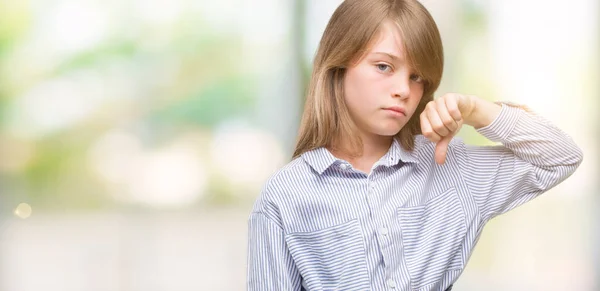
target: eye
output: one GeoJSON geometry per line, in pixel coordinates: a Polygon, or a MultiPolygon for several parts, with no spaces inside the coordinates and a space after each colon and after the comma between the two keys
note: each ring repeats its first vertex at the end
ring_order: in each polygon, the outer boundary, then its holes
{"type": "Polygon", "coordinates": [[[386,64],[376,64],[377,69],[382,72],[387,72],[391,71],[392,67],[386,64]]]}
{"type": "Polygon", "coordinates": [[[414,74],[413,73],[410,77],[410,79],[418,83],[422,83],[423,82],[423,78],[421,76],[414,74]]]}

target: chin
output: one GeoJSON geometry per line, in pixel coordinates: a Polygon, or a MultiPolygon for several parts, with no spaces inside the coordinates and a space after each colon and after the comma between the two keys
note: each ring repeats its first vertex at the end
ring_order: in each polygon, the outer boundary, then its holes
{"type": "Polygon", "coordinates": [[[378,135],[382,136],[391,137],[396,135],[400,132],[401,128],[402,127],[396,127],[394,128],[390,128],[380,129],[373,132],[377,134],[378,135]]]}
{"type": "Polygon", "coordinates": [[[373,131],[371,131],[381,136],[393,136],[397,134],[398,134],[405,124],[403,123],[401,124],[397,122],[392,122],[386,121],[388,122],[382,122],[379,124],[372,127],[373,131]]]}

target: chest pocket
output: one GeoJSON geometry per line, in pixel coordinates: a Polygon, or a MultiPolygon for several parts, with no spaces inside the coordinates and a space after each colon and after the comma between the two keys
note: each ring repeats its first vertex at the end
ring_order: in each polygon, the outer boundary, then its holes
{"type": "Polygon", "coordinates": [[[430,285],[438,283],[448,272],[462,269],[465,261],[462,248],[466,233],[465,217],[462,205],[456,192],[455,188],[451,188],[429,200],[425,204],[412,207],[400,207],[397,212],[402,234],[403,247],[408,269],[411,279],[412,288],[416,290],[425,289],[430,285]]]}
{"type": "Polygon", "coordinates": [[[370,282],[367,268],[364,241],[360,225],[357,218],[342,224],[315,231],[287,234],[286,239],[290,252],[304,280],[303,284],[310,290],[370,290],[370,282]]]}

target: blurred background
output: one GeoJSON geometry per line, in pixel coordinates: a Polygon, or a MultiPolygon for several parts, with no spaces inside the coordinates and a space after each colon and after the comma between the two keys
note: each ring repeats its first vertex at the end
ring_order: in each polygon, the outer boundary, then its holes
{"type": "MultiPolygon", "coordinates": [[[[290,160],[303,103],[303,94],[317,44],[327,22],[340,0],[44,0],[0,0],[0,291],[84,291],[103,290],[128,291],[245,290],[247,217],[264,181],[276,170],[290,160]]],[[[446,67],[438,96],[447,92],[473,94],[492,100],[505,100],[526,104],[568,132],[583,149],[586,157],[578,171],[569,179],[540,198],[490,222],[455,290],[600,290],[600,200],[598,179],[600,47],[600,6],[597,0],[544,1],[530,0],[423,0],[439,25],[445,47],[446,67]]],[[[467,127],[459,134],[470,144],[488,143],[467,127]]]]}

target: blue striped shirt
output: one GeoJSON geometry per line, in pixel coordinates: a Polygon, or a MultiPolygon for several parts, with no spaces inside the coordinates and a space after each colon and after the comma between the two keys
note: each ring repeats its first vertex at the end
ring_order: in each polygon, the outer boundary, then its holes
{"type": "Polygon", "coordinates": [[[266,183],[249,216],[247,290],[315,290],[374,290],[429,290],[444,291],[456,281],[463,270],[486,223],[492,218],[529,201],[558,184],[572,174],[582,161],[582,151],[566,134],[544,119],[523,107],[503,102],[500,114],[491,124],[476,131],[491,140],[502,144],[494,146],[472,146],[464,144],[460,138],[454,138],[450,144],[445,164],[439,165],[434,162],[434,144],[419,134],[416,138],[415,151],[405,151],[396,140],[385,155],[376,163],[368,174],[356,170],[346,161],[336,158],[326,148],[318,148],[303,154],[276,172],[266,183]]]}

